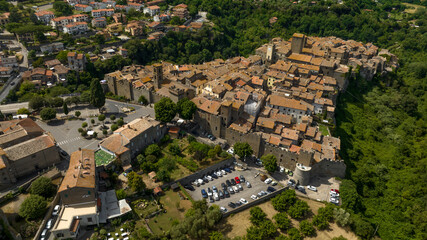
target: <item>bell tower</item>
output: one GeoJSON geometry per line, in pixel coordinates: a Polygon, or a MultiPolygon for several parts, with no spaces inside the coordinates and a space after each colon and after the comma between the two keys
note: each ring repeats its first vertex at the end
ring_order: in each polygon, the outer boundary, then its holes
{"type": "Polygon", "coordinates": [[[163,79],[163,76],[162,63],[155,63],[157,64],[153,64],[154,73],[153,76],[154,87],[157,89],[159,89],[161,88],[161,84],[163,79]]]}

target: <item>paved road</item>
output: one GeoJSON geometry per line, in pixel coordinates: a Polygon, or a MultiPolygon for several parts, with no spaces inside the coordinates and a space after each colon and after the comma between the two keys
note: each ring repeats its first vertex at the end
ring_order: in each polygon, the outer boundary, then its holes
{"type": "MultiPolygon", "coordinates": [[[[4,86],[0,95],[0,102],[1,102],[6,98],[10,91],[11,90],[15,88],[19,83],[21,80],[21,76],[19,73],[19,75],[15,77],[11,77],[6,83],[4,86]]],[[[4,112],[4,113],[8,113],[6,112],[4,112]]],[[[3,109],[2,111],[3,113],[3,109]]]]}

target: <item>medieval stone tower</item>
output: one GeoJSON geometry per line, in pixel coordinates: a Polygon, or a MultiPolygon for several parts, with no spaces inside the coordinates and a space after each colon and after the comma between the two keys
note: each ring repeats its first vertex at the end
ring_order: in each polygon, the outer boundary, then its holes
{"type": "Polygon", "coordinates": [[[153,76],[154,87],[157,89],[159,89],[161,88],[161,84],[163,80],[163,76],[162,63],[155,63],[157,64],[153,64],[154,73],[153,76]]]}
{"type": "Polygon", "coordinates": [[[294,33],[292,37],[291,48],[292,53],[301,53],[303,48],[304,48],[306,41],[306,36],[303,34],[298,33],[294,33]]]}

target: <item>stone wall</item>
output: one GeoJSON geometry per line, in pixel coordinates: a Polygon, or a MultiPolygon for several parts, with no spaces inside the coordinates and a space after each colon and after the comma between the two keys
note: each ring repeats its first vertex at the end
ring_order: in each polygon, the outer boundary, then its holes
{"type": "Polygon", "coordinates": [[[237,142],[247,142],[252,148],[254,152],[254,155],[259,157],[261,156],[263,151],[262,151],[261,147],[262,137],[261,133],[257,132],[252,132],[245,134],[234,130],[230,128],[226,128],[225,130],[225,134],[224,138],[226,139],[230,146],[234,145],[237,142]]]}
{"type": "Polygon", "coordinates": [[[314,176],[334,176],[342,178],[346,177],[345,176],[346,170],[346,166],[344,162],[345,161],[336,161],[324,160],[318,163],[317,163],[312,166],[311,175],[314,176]]]}

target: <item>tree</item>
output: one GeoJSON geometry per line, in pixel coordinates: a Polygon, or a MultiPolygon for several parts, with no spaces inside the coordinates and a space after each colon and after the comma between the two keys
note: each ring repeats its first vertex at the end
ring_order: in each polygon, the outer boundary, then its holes
{"type": "Polygon", "coordinates": [[[103,114],[101,114],[98,116],[98,120],[102,122],[103,122],[104,125],[104,122],[106,118],[107,117],[103,114]]]}
{"type": "Polygon", "coordinates": [[[157,172],[157,178],[161,181],[165,183],[168,182],[170,182],[170,172],[164,169],[162,169],[157,172]]]}
{"type": "Polygon", "coordinates": [[[175,103],[169,98],[162,98],[159,102],[155,103],[154,110],[155,108],[155,115],[156,119],[162,122],[170,122],[175,116],[177,112],[177,108],[175,103]]]}
{"type": "Polygon", "coordinates": [[[56,118],[56,115],[57,111],[55,109],[51,108],[45,108],[41,110],[40,113],[41,118],[46,121],[49,120],[56,118]]]}
{"type": "Polygon", "coordinates": [[[297,201],[296,195],[294,190],[287,189],[272,199],[272,204],[275,210],[280,211],[278,212],[283,212],[285,211],[297,201]]]}
{"type": "Polygon", "coordinates": [[[76,111],[75,114],[76,117],[79,118],[81,114],[81,112],[80,111],[76,111]]]}
{"type": "Polygon", "coordinates": [[[160,147],[156,144],[152,144],[148,146],[145,150],[145,154],[146,156],[153,155],[159,157],[161,155],[161,151],[160,147]]]}
{"type": "Polygon", "coordinates": [[[47,203],[43,197],[38,195],[30,195],[29,197],[24,200],[20,207],[19,214],[22,217],[28,219],[35,219],[39,218],[43,216],[46,210],[47,203]]]}
{"type": "Polygon", "coordinates": [[[177,110],[181,118],[188,120],[192,119],[194,114],[197,109],[197,107],[195,103],[191,101],[186,98],[182,98],[184,99],[180,99],[177,104],[177,110]]]}
{"type": "Polygon", "coordinates": [[[163,169],[168,171],[169,172],[176,168],[176,163],[174,159],[167,157],[163,157],[165,158],[160,159],[157,163],[159,169],[163,169]]]}
{"type": "Polygon", "coordinates": [[[277,161],[276,157],[272,154],[268,154],[261,157],[261,160],[265,169],[269,172],[272,173],[277,169],[277,161]]]}
{"type": "Polygon", "coordinates": [[[56,191],[56,188],[49,178],[45,177],[39,177],[32,183],[30,189],[30,193],[33,194],[39,195],[46,198],[50,197],[54,195],[56,191]]]}
{"type": "Polygon", "coordinates": [[[63,107],[63,111],[65,115],[69,115],[67,114],[69,113],[68,106],[64,100],[63,107]]]}
{"type": "Polygon", "coordinates": [[[257,206],[251,208],[250,213],[250,220],[253,225],[259,226],[262,222],[266,220],[266,216],[267,216],[261,208],[257,206]]]}
{"type": "Polygon", "coordinates": [[[143,181],[142,177],[133,171],[132,171],[128,173],[127,177],[128,179],[128,183],[130,187],[131,187],[133,191],[140,192],[144,191],[146,187],[145,183],[143,181]]]}
{"type": "Polygon", "coordinates": [[[273,218],[276,222],[276,225],[283,231],[285,231],[291,227],[291,220],[290,220],[285,212],[280,212],[273,216],[273,218]]]}
{"type": "Polygon", "coordinates": [[[295,204],[289,207],[288,213],[289,215],[290,216],[295,219],[301,219],[305,217],[306,217],[310,210],[309,206],[308,206],[307,202],[301,200],[297,200],[295,204]]]}
{"type": "Polygon", "coordinates": [[[224,240],[224,237],[222,233],[218,231],[214,231],[210,233],[209,236],[209,240],[224,240]]]}
{"type": "Polygon", "coordinates": [[[299,231],[297,230],[299,229],[293,228],[292,228],[288,230],[289,239],[292,240],[301,240],[302,238],[302,237],[299,231]]]}
{"type": "Polygon", "coordinates": [[[307,220],[304,220],[300,222],[300,232],[306,237],[314,235],[316,231],[312,223],[307,220]]]}
{"type": "Polygon", "coordinates": [[[81,126],[83,127],[81,128],[86,128],[88,126],[87,122],[83,122],[81,126]]]}
{"type": "Polygon", "coordinates": [[[240,158],[245,159],[247,157],[252,155],[253,153],[253,151],[250,145],[246,142],[238,142],[233,145],[234,151],[240,158]]]}
{"type": "Polygon", "coordinates": [[[112,124],[111,127],[111,131],[113,132],[117,130],[119,128],[117,124],[112,124]]]}
{"type": "Polygon", "coordinates": [[[19,110],[18,108],[17,114],[24,114],[29,115],[30,113],[30,111],[26,108],[20,108],[19,110]]]}
{"type": "Polygon", "coordinates": [[[122,126],[124,125],[124,121],[121,119],[120,118],[117,122],[117,125],[121,127],[122,126]]]}
{"type": "Polygon", "coordinates": [[[90,121],[93,126],[95,123],[95,119],[91,119],[90,121]]]}
{"type": "Polygon", "coordinates": [[[56,16],[67,16],[72,14],[73,12],[73,7],[64,2],[60,1],[55,1],[53,5],[53,9],[55,10],[56,16]]]}
{"type": "Polygon", "coordinates": [[[177,144],[170,144],[169,147],[169,152],[175,156],[179,156],[181,153],[181,149],[179,145],[177,144]]]}
{"type": "Polygon", "coordinates": [[[148,104],[148,100],[144,97],[146,96],[141,95],[138,99],[138,102],[144,105],[147,105],[148,104]]]}
{"type": "Polygon", "coordinates": [[[335,220],[338,225],[344,227],[351,223],[350,213],[346,212],[345,209],[341,208],[336,208],[334,209],[333,210],[333,216],[335,220]]]}
{"type": "Polygon", "coordinates": [[[113,120],[113,123],[116,118],[116,116],[114,115],[110,115],[110,117],[109,117],[112,122],[113,120]]]}
{"type": "Polygon", "coordinates": [[[100,108],[105,105],[105,95],[99,80],[95,78],[96,79],[93,79],[90,85],[90,104],[95,107],[98,108],[100,108]]]}
{"type": "Polygon", "coordinates": [[[36,95],[37,96],[32,97],[30,101],[29,102],[29,108],[30,108],[36,111],[39,111],[45,106],[45,102],[46,103],[44,98],[40,96],[36,95]]]}

